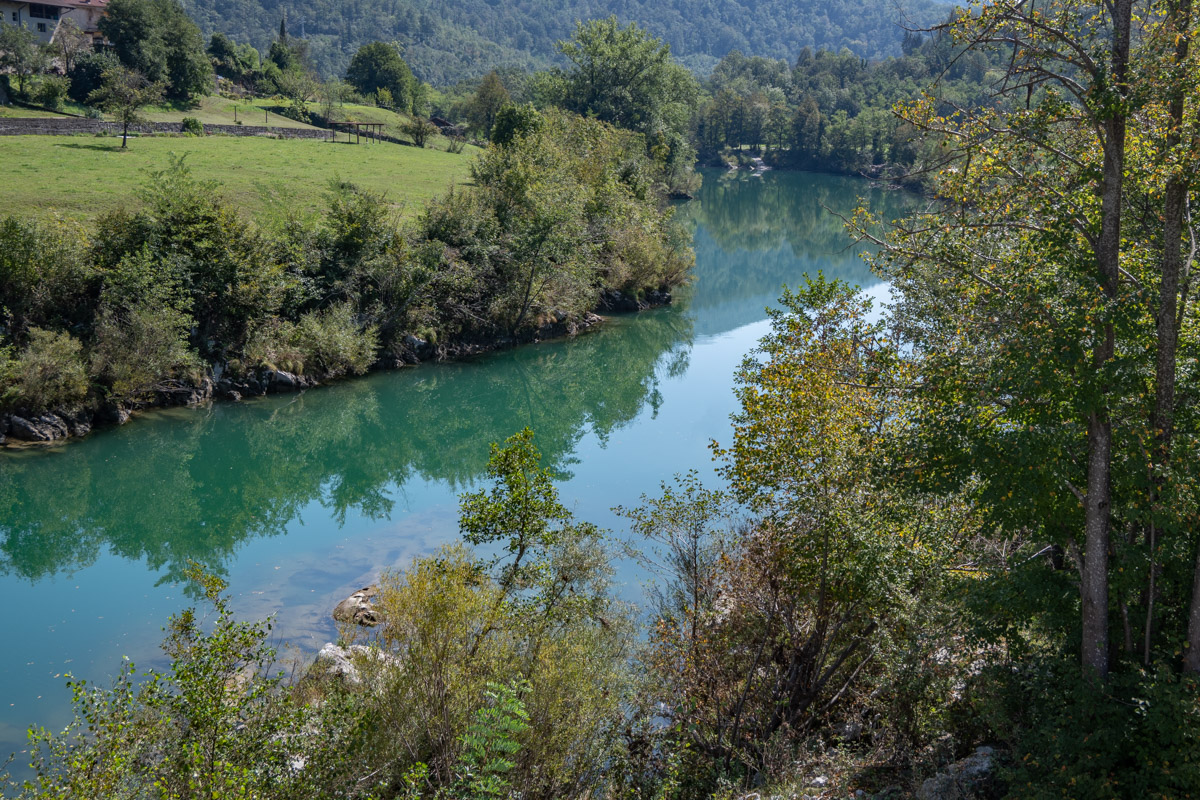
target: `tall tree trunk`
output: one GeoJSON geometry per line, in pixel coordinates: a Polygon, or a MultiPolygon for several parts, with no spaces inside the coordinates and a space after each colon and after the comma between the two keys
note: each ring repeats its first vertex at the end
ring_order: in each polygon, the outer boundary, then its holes
{"type": "MultiPolygon", "coordinates": [[[[1156,391],[1153,423],[1156,436],[1158,466],[1164,470],[1170,465],[1174,422],[1178,333],[1182,321],[1179,306],[1180,278],[1183,268],[1183,237],[1186,199],[1190,186],[1189,173],[1178,150],[1182,143],[1186,100],[1181,71],[1187,68],[1190,41],[1192,0],[1178,0],[1170,8],[1169,34],[1175,36],[1175,52],[1170,77],[1171,93],[1168,105],[1169,123],[1165,145],[1173,161],[1164,196],[1163,249],[1159,307],[1157,316],[1156,391]]],[[[1188,626],[1187,647],[1184,654],[1184,668],[1193,672],[1200,672],[1200,549],[1197,554],[1188,626]]],[[[1144,658],[1148,664],[1150,658],[1156,571],[1154,552],[1157,542],[1152,540],[1144,658]]],[[[1161,489],[1161,479],[1155,478],[1153,500],[1157,506],[1161,489]]]]}
{"type": "MultiPolygon", "coordinates": [[[[1185,206],[1189,182],[1182,163],[1176,160],[1166,186],[1164,202],[1163,249],[1159,293],[1159,308],[1156,321],[1156,385],[1153,425],[1156,438],[1156,459],[1159,470],[1153,481],[1153,494],[1151,498],[1150,555],[1143,652],[1144,663],[1150,664],[1154,616],[1157,589],[1156,536],[1160,529],[1154,520],[1162,489],[1163,474],[1170,465],[1174,421],[1178,336],[1180,324],[1178,301],[1183,260],[1183,234],[1185,206]]],[[[1171,8],[1170,33],[1174,35],[1176,44],[1173,68],[1170,76],[1171,94],[1168,106],[1169,117],[1166,147],[1171,159],[1182,157],[1176,151],[1181,146],[1185,106],[1185,94],[1182,76],[1177,74],[1186,64],[1189,52],[1191,0],[1178,0],[1171,8]]],[[[1200,638],[1200,628],[1189,620],[1189,643],[1195,644],[1200,638]]],[[[1196,665],[1188,668],[1200,671],[1200,652],[1196,665]]],[[[1194,596],[1193,607],[1200,600],[1194,596]]]]}
{"type": "MultiPolygon", "coordinates": [[[[1081,661],[1085,673],[1106,680],[1109,669],[1109,647],[1108,568],[1110,543],[1112,426],[1105,398],[1107,387],[1102,385],[1099,404],[1088,415],[1087,493],[1085,500],[1085,546],[1081,585],[1082,631],[1081,661]]],[[[1117,95],[1103,98],[1102,124],[1104,133],[1104,153],[1101,190],[1101,228],[1096,255],[1098,274],[1103,291],[1110,302],[1117,300],[1119,268],[1124,159],[1126,143],[1126,110],[1124,106],[1130,45],[1132,0],[1117,0],[1111,5],[1113,30],[1110,54],[1111,92],[1117,95]]],[[[1115,353],[1115,329],[1107,320],[1097,332],[1093,363],[1097,372],[1103,371],[1115,353]]]]}

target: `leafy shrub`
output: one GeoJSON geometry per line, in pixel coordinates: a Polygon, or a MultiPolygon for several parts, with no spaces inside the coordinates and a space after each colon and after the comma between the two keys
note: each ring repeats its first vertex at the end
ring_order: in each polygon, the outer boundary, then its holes
{"type": "Polygon", "coordinates": [[[415,116],[410,119],[401,125],[401,131],[411,139],[414,145],[420,148],[425,147],[429,139],[438,133],[438,128],[431,122],[420,117],[415,116]]]}
{"type": "Polygon", "coordinates": [[[90,318],[89,302],[94,295],[98,274],[87,258],[80,231],[63,224],[25,221],[10,216],[0,220],[0,316],[11,337],[20,342],[27,327],[65,328],[88,323],[90,318]]]}
{"type": "Polygon", "coordinates": [[[67,76],[69,81],[68,96],[77,103],[85,104],[92,93],[101,87],[104,72],[118,66],[119,62],[116,56],[105,49],[104,51],[89,51],[78,55],[67,76]]]}
{"type": "Polygon", "coordinates": [[[267,321],[251,334],[244,352],[243,364],[251,368],[260,367],[332,377],[365,373],[374,361],[378,347],[378,332],[373,326],[362,327],[356,322],[349,304],[339,304],[323,311],[305,313],[296,324],[276,319],[267,321]]]}
{"type": "Polygon", "coordinates": [[[378,334],[374,327],[363,328],[355,321],[350,304],[344,303],[320,312],[311,312],[302,316],[295,329],[295,343],[302,354],[306,364],[331,377],[365,373],[374,360],[378,347],[378,334]]]}
{"type": "Polygon", "coordinates": [[[1068,655],[1046,657],[1043,653],[1014,668],[1011,664],[978,676],[986,701],[997,705],[982,708],[1001,735],[1013,742],[1013,762],[1005,772],[1011,797],[1040,799],[1082,797],[1102,799],[1193,796],[1200,783],[1200,683],[1194,675],[1181,674],[1169,664],[1140,665],[1112,678],[1106,685],[1079,680],[1079,663],[1068,655]]]}
{"type": "Polygon", "coordinates": [[[543,121],[541,114],[530,103],[523,106],[511,104],[505,106],[498,111],[490,133],[490,142],[499,146],[507,145],[514,140],[537,130],[543,121]]]}
{"type": "Polygon", "coordinates": [[[69,91],[69,81],[65,78],[57,76],[44,76],[33,94],[33,101],[42,106],[54,110],[61,109],[69,91]]]}
{"type": "Polygon", "coordinates": [[[95,326],[96,342],[92,352],[91,372],[108,387],[112,399],[121,404],[149,399],[154,392],[196,381],[200,368],[200,361],[188,347],[187,338],[193,321],[187,313],[170,305],[143,300],[127,308],[110,303],[101,306],[95,326]]]}
{"type": "Polygon", "coordinates": [[[383,620],[377,644],[397,658],[371,716],[376,721],[370,751],[398,777],[418,761],[426,766],[434,786],[482,789],[506,779],[529,800],[585,796],[607,769],[606,746],[623,717],[622,702],[627,695],[628,621],[626,610],[611,598],[611,556],[594,526],[576,522],[561,503],[527,430],[494,447],[489,467],[493,488],[463,496],[460,519],[466,540],[501,554],[494,561],[477,561],[461,545],[415,561],[405,573],[385,575],[376,601],[383,620]],[[514,701],[496,686],[517,687],[528,682],[520,697],[525,719],[514,701]]]}
{"type": "Polygon", "coordinates": [[[31,731],[33,767],[38,777],[21,796],[25,798],[143,796],[180,797],[274,797],[305,796],[304,775],[293,767],[297,758],[305,758],[314,742],[294,734],[305,724],[301,711],[282,690],[282,674],[270,674],[276,653],[267,644],[270,622],[245,623],[234,620],[221,581],[193,566],[187,576],[200,584],[216,615],[210,627],[191,608],[171,619],[163,649],[172,660],[169,670],[138,675],[131,663],[123,664],[110,689],[102,689],[71,678],[75,718],[61,734],[42,729],[31,731]]]}
{"type": "Polygon", "coordinates": [[[295,342],[295,325],[274,317],[262,323],[252,331],[247,341],[240,364],[245,368],[252,369],[263,367],[272,370],[301,374],[305,373],[304,354],[295,342]]]}
{"type": "Polygon", "coordinates": [[[32,328],[29,332],[29,344],[13,358],[11,347],[0,352],[0,403],[9,408],[29,410],[35,412],[54,409],[70,410],[77,407],[86,397],[88,389],[87,373],[83,361],[81,343],[68,333],[32,328]]]}
{"type": "Polygon", "coordinates": [[[183,133],[189,135],[201,136],[205,135],[203,124],[197,118],[191,117],[185,117],[182,121],[182,126],[181,128],[183,133]]]}

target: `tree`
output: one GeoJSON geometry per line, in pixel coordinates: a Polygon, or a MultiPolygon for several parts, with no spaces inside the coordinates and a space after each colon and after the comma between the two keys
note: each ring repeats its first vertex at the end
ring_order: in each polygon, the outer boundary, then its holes
{"type": "Polygon", "coordinates": [[[530,104],[520,106],[509,104],[498,111],[490,133],[490,141],[497,145],[506,145],[518,137],[537,130],[542,121],[542,115],[530,104]]]}
{"type": "Polygon", "coordinates": [[[60,21],[55,31],[51,45],[64,73],[69,74],[82,54],[90,52],[92,48],[92,40],[91,36],[79,28],[78,24],[69,17],[60,21]]]}
{"type": "Polygon", "coordinates": [[[82,104],[86,104],[90,94],[101,86],[104,72],[114,67],[120,66],[119,60],[110,52],[89,51],[82,54],[78,57],[68,73],[68,77],[70,82],[68,94],[75,101],[82,104]]]}
{"type": "Polygon", "coordinates": [[[211,90],[213,77],[212,65],[199,30],[176,0],[112,0],[99,24],[100,30],[111,44],[114,52],[124,66],[142,73],[149,81],[163,84],[165,95],[171,99],[189,101],[211,90]]]}
{"type": "Polygon", "coordinates": [[[335,79],[322,83],[317,92],[321,105],[321,115],[328,121],[335,121],[342,117],[343,104],[351,92],[351,88],[343,81],[335,79]]]}
{"type": "MultiPolygon", "coordinates": [[[[729,500],[719,493],[704,492],[693,478],[634,516],[637,531],[666,545],[670,593],[652,629],[650,655],[666,714],[701,764],[719,764],[729,777],[764,770],[773,744],[793,741],[848,702],[860,685],[879,687],[898,651],[910,647],[934,649],[938,633],[923,628],[917,609],[932,616],[944,566],[955,550],[955,535],[968,527],[972,510],[953,495],[911,493],[889,474],[895,436],[909,424],[902,390],[909,370],[885,321],[872,321],[871,302],[856,289],[818,276],[796,291],[785,291],[780,309],[770,311],[771,329],[738,370],[732,444],[715,448],[732,495],[752,517],[735,526],[729,500]]],[[[722,773],[701,766],[712,778],[722,773]]]]}
{"type": "Polygon", "coordinates": [[[559,44],[559,51],[574,65],[566,74],[566,92],[562,102],[564,106],[583,115],[592,115],[604,121],[646,134],[657,133],[664,130],[685,131],[697,98],[698,87],[690,73],[671,58],[671,47],[632,23],[622,29],[614,15],[606,20],[596,20],[578,24],[571,40],[559,44]]]}
{"type": "Polygon", "coordinates": [[[468,104],[465,110],[469,124],[483,137],[489,137],[497,115],[502,108],[511,103],[510,95],[497,72],[493,70],[484,77],[468,104]]]}
{"type": "Polygon", "coordinates": [[[0,21],[0,67],[16,75],[18,83],[18,91],[22,96],[26,95],[26,89],[29,78],[45,69],[48,61],[46,51],[39,46],[33,33],[25,28],[10,24],[6,21],[0,21]]]}
{"type": "MultiPolygon", "coordinates": [[[[993,603],[982,623],[988,639],[1054,668],[1053,691],[1066,697],[1046,732],[1027,752],[1049,744],[1044,770],[1066,794],[1092,795],[1073,764],[1119,764],[1135,748],[1122,739],[1081,742],[1075,750],[1056,743],[1072,724],[1101,724],[1106,731],[1138,731],[1131,708],[1144,697],[1179,721],[1195,701],[1195,681],[1178,673],[1200,667],[1198,609],[1195,447],[1200,421],[1190,409],[1198,390],[1187,360],[1197,347],[1191,238],[1186,213],[1200,151],[1194,140],[1195,64],[1189,38],[1197,23],[1191,5],[1172,2],[1093,4],[1061,0],[1033,8],[1017,3],[992,4],[961,16],[949,30],[962,45],[998,48],[1010,66],[1001,94],[988,106],[941,117],[927,99],[904,116],[954,148],[937,186],[945,204],[894,231],[878,264],[898,292],[897,320],[918,366],[911,396],[918,411],[910,467],[922,485],[967,487],[996,535],[1018,548],[1008,566],[986,583],[1010,603],[993,603]],[[1060,661],[1069,656],[1078,662],[1067,683],[1060,661]],[[1029,557],[1045,548],[1058,555],[1048,563],[1029,557]]],[[[1155,746],[1185,741],[1180,728],[1151,733],[1155,746]]],[[[1115,765],[1100,780],[1122,775],[1115,765]]]]}
{"type": "Polygon", "coordinates": [[[104,71],[101,86],[89,95],[88,101],[114,116],[123,125],[123,135],[122,148],[127,147],[128,126],[146,121],[140,112],[143,107],[159,101],[163,94],[162,84],[149,82],[140,72],[121,66],[117,66],[104,71]]]}
{"type": "Polygon", "coordinates": [[[415,116],[402,124],[401,129],[403,133],[410,137],[415,145],[420,148],[424,148],[429,139],[438,132],[438,127],[428,120],[418,116],[415,116]]]}
{"type": "Polygon", "coordinates": [[[373,42],[359,48],[352,58],[346,73],[346,81],[362,94],[371,94],[381,88],[387,88],[391,93],[396,109],[407,112],[413,111],[413,103],[416,92],[417,82],[395,45],[382,42],[373,42]]]}

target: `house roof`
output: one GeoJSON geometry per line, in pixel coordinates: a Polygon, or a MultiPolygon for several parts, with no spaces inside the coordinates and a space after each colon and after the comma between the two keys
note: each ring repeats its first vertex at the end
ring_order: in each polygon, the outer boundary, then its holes
{"type": "Polygon", "coordinates": [[[28,2],[36,2],[37,4],[63,8],[90,8],[105,9],[109,0],[25,0],[28,2]]]}

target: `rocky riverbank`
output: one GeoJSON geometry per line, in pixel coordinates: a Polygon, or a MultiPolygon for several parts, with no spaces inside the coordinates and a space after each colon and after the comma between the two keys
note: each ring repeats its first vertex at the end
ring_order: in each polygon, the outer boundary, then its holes
{"type": "MultiPolygon", "coordinates": [[[[342,378],[317,374],[296,374],[280,370],[262,369],[239,375],[230,374],[222,363],[211,367],[197,383],[180,382],[160,388],[152,398],[135,406],[108,405],[95,408],[43,410],[18,409],[0,415],[0,447],[23,447],[51,444],[85,436],[98,428],[124,424],[138,411],[156,408],[203,405],[218,400],[240,401],[269,394],[302,391],[342,378]]],[[[605,319],[594,312],[579,319],[562,318],[543,325],[525,336],[504,336],[486,341],[464,341],[434,344],[411,334],[403,338],[403,349],[372,364],[372,371],[402,368],[428,362],[459,360],[513,347],[577,335],[594,328],[605,319]]],[[[597,308],[600,313],[633,312],[670,304],[673,296],[666,290],[653,291],[640,298],[612,290],[604,290],[597,308]]]]}

